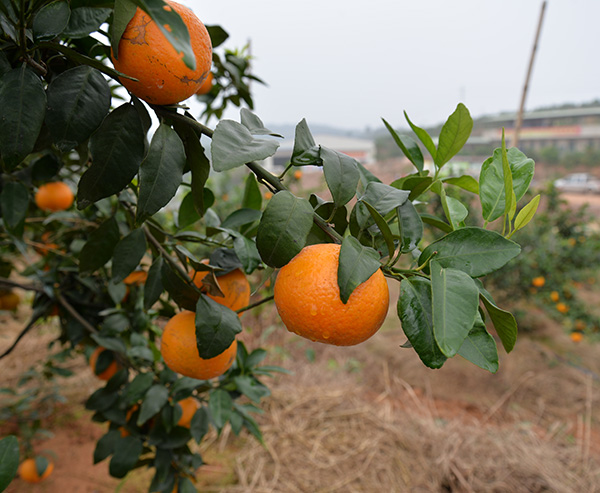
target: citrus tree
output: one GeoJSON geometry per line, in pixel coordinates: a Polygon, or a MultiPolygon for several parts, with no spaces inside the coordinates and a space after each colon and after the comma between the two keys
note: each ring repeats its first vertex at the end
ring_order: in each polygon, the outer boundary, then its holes
{"type": "Polygon", "coordinates": [[[95,421],[108,423],[107,433],[96,444],[94,463],[110,458],[109,473],[120,478],[139,466],[155,469],[150,491],[194,491],[195,472],[203,463],[192,442],[200,443],[211,426],[219,432],[228,424],[236,434],[244,430],[263,440],[254,415],[269,390],[262,380],[280,369],[262,364],[267,353],[259,347],[249,351],[237,336],[242,330],[241,313],[273,298],[286,328],[317,342],[351,346],[366,340],[379,329],[389,309],[388,281],[401,283],[396,311],[407,340],[398,333],[399,345],[414,349],[426,366],[437,369],[457,354],[494,373],[498,368],[498,350],[486,322],[491,322],[506,352],[513,350],[518,330],[513,315],[499,307],[480,280],[518,255],[521,247],[510,238],[533,218],[539,197],[515,212],[533,177],[534,162],[503,143],[483,165],[480,178],[446,175],[443,168],[467,141],[473,124],[468,109],[460,103],[443,126],[437,141],[405,116],[417,140],[399,135],[387,121],[383,121],[416,171],[386,185],[354,158],[316,143],[305,120],[297,124],[290,165],[278,176],[260,164],[277,151],[281,137],[268,129],[254,112],[248,82],[255,79],[244,51],[214,51],[228,36],[218,25],[205,28],[189,9],[161,0],[0,0],[0,47],[1,269],[0,286],[7,295],[21,289],[34,292],[31,318],[4,357],[39,321],[58,316],[61,344],[86,354],[95,375],[107,383],[89,396],[86,405],[95,421]],[[216,213],[223,199],[210,190],[213,176],[244,168],[241,198],[226,216],[216,213]],[[321,195],[299,196],[286,187],[305,165],[322,168],[327,188],[321,195]],[[466,205],[446,193],[449,187],[458,187],[480,197],[484,227],[470,226],[466,205]],[[250,293],[280,269],[272,296],[250,301],[250,293]],[[231,104],[241,106],[240,121],[220,120],[214,129],[205,124],[231,104]],[[198,119],[181,102],[194,96],[206,104],[198,119]],[[426,204],[434,195],[441,200],[443,215],[428,214],[426,204]]]}

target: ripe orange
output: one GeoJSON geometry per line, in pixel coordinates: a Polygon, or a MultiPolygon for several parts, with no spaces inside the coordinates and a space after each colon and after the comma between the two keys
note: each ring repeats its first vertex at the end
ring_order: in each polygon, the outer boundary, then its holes
{"type": "MultiPolygon", "coordinates": [[[[215,296],[211,294],[206,295],[218,303],[227,307],[234,311],[248,306],[250,300],[251,290],[250,285],[244,273],[240,269],[236,269],[228,273],[217,277],[217,281],[224,296],[215,296]]],[[[202,290],[206,290],[202,282],[208,273],[207,271],[196,271],[193,277],[193,281],[196,286],[202,290]]],[[[209,262],[205,260],[201,262],[206,264],[209,262]]]]}
{"type": "Polygon", "coordinates": [[[89,365],[94,373],[99,379],[107,381],[121,368],[114,359],[106,369],[99,374],[96,373],[96,367],[97,361],[99,357],[102,352],[106,351],[106,348],[99,347],[91,354],[89,361],[89,365]]]}
{"type": "Polygon", "coordinates": [[[38,207],[43,210],[52,212],[66,210],[72,206],[74,199],[74,195],[69,186],[63,182],[51,182],[40,186],[35,195],[35,202],[38,207]]]}
{"type": "Polygon", "coordinates": [[[274,300],[281,319],[288,330],[313,341],[342,346],[356,345],[371,337],[382,325],[388,311],[389,301],[388,285],[381,270],[377,270],[370,278],[355,289],[346,304],[341,301],[337,279],[340,245],[334,244],[317,244],[306,247],[278,272],[274,288],[274,300]]]}
{"type": "Polygon", "coordinates": [[[560,313],[565,314],[569,311],[569,307],[564,303],[561,302],[556,304],[556,308],[560,313]]]}
{"type": "Polygon", "coordinates": [[[296,171],[295,171],[293,175],[296,180],[298,180],[302,178],[302,171],[298,170],[296,171]]]}
{"type": "Polygon", "coordinates": [[[228,370],[235,360],[237,348],[236,340],[222,353],[210,359],[204,359],[199,356],[196,344],[195,325],[195,313],[190,311],[182,311],[171,318],[164,328],[161,343],[161,353],[167,366],[172,370],[180,374],[196,379],[205,380],[220,376],[228,370]]]}
{"type": "Polygon", "coordinates": [[[149,274],[145,271],[141,270],[137,270],[130,273],[123,281],[124,284],[129,285],[134,285],[138,286],[145,283],[149,274]]]}
{"type": "Polygon", "coordinates": [[[559,301],[560,297],[559,293],[556,291],[552,291],[550,294],[550,299],[555,303],[559,301]]]}
{"type": "Polygon", "coordinates": [[[167,0],[167,4],[180,15],[190,34],[191,45],[196,59],[196,69],[191,71],[185,64],[181,54],[176,51],[148,14],[138,8],[127,26],[119,43],[118,60],[111,54],[115,69],[138,80],[136,81],[124,78],[120,81],[130,92],[149,103],[159,105],[174,104],[184,100],[196,93],[209,74],[212,62],[212,47],[210,37],[204,25],[189,8],[172,1],[167,0]]]}
{"type": "Polygon", "coordinates": [[[15,293],[11,291],[7,291],[5,292],[0,292],[0,310],[6,310],[15,311],[20,303],[20,297],[15,293]]]}
{"type": "Polygon", "coordinates": [[[45,479],[52,474],[54,467],[53,461],[48,461],[48,465],[41,475],[38,473],[35,459],[29,458],[23,461],[19,466],[18,471],[19,477],[25,481],[31,483],[38,483],[45,479]]]}
{"type": "Polygon", "coordinates": [[[535,277],[532,281],[532,285],[536,287],[543,287],[545,284],[545,278],[542,276],[538,276],[540,277],[535,277]]]}
{"type": "Polygon", "coordinates": [[[197,95],[203,95],[209,93],[212,88],[214,77],[212,72],[209,72],[208,76],[207,77],[196,92],[197,95]]]}
{"type": "Polygon", "coordinates": [[[575,331],[570,333],[570,337],[572,341],[577,343],[582,341],[583,337],[583,333],[578,331],[575,331]]]}
{"type": "Polygon", "coordinates": [[[194,398],[190,396],[190,397],[184,399],[177,402],[182,407],[182,414],[176,426],[180,426],[189,428],[191,424],[192,419],[197,410],[199,406],[198,401],[194,398]]]}
{"type": "Polygon", "coordinates": [[[265,192],[263,196],[267,200],[271,199],[273,197],[273,193],[269,191],[265,192]]]}

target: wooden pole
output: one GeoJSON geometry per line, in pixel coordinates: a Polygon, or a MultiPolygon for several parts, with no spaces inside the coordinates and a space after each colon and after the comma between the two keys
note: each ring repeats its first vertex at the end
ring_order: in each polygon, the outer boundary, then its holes
{"type": "Polygon", "coordinates": [[[512,147],[517,147],[519,142],[519,136],[521,129],[526,98],[534,61],[537,48],[547,1],[545,0],[542,3],[540,15],[535,38],[524,85],[519,109],[517,114],[517,118],[511,143],[512,147]]]}

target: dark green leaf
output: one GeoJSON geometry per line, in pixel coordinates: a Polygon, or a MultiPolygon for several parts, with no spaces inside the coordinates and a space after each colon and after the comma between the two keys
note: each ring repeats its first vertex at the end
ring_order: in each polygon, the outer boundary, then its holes
{"type": "Polygon", "coordinates": [[[11,169],[17,166],[33,149],[43,124],[46,108],[46,95],[41,79],[24,64],[20,67],[9,71],[0,78],[0,107],[3,111],[0,115],[0,153],[6,165],[11,169]]]}
{"type": "Polygon", "coordinates": [[[386,184],[375,182],[370,182],[366,188],[365,192],[360,198],[356,208],[356,213],[358,225],[363,229],[368,225],[370,214],[364,205],[359,202],[365,201],[372,205],[383,217],[396,208],[404,204],[407,200],[409,195],[408,191],[398,189],[386,184]]]}
{"type": "Polygon", "coordinates": [[[33,22],[33,31],[34,37],[38,40],[51,40],[61,33],[68,26],[70,15],[70,10],[68,2],[64,0],[60,0],[45,5],[36,13],[33,22]]]}
{"type": "Polygon", "coordinates": [[[402,137],[398,135],[391,125],[384,119],[382,119],[387,129],[392,136],[395,142],[412,164],[416,167],[419,172],[423,172],[424,162],[422,153],[416,142],[406,136],[402,137]]]}
{"type": "Polygon", "coordinates": [[[82,209],[99,200],[121,191],[128,185],[137,173],[144,156],[145,148],[145,134],[139,113],[133,105],[125,103],[110,113],[90,139],[90,152],[92,156],[92,165],[83,173],[78,186],[78,208],[82,209]]]}
{"type": "Polygon", "coordinates": [[[96,464],[102,461],[115,452],[116,446],[118,442],[121,437],[120,430],[114,429],[109,431],[99,439],[96,445],[93,456],[93,463],[96,464]]]}
{"type": "Polygon", "coordinates": [[[183,142],[186,155],[187,165],[191,172],[191,190],[194,207],[199,216],[202,217],[210,206],[209,201],[209,197],[205,195],[205,186],[209,176],[210,170],[210,163],[205,154],[204,150],[196,133],[188,125],[177,125],[175,128],[183,142]]]}
{"type": "Polygon", "coordinates": [[[0,205],[2,213],[2,218],[7,229],[13,231],[23,222],[26,216],[29,203],[29,193],[27,188],[21,182],[9,182],[5,183],[0,194],[0,205]]]}
{"type": "Polygon", "coordinates": [[[83,247],[79,256],[79,268],[80,272],[93,272],[101,267],[112,258],[115,247],[119,240],[119,228],[116,218],[113,216],[98,227],[95,231],[91,233],[88,240],[83,247]]]}
{"type": "Polygon", "coordinates": [[[140,408],[140,412],[137,421],[137,425],[141,426],[145,423],[152,417],[159,413],[168,400],[169,395],[169,391],[164,385],[156,384],[150,387],[145,394],[140,408]]]}
{"type": "Polygon", "coordinates": [[[238,391],[256,403],[259,403],[262,398],[270,395],[270,390],[265,386],[249,375],[240,375],[233,378],[238,391]]]}
{"type": "Polygon", "coordinates": [[[469,333],[458,352],[458,354],[481,368],[496,374],[498,368],[498,354],[496,344],[492,336],[487,331],[480,314],[478,312],[475,324],[469,333]]]}
{"type": "Polygon", "coordinates": [[[10,71],[12,67],[11,67],[10,63],[7,58],[3,51],[0,51],[0,78],[5,74],[10,71]]]}
{"type": "Polygon", "coordinates": [[[140,373],[135,376],[128,386],[125,393],[126,401],[128,405],[132,405],[141,399],[151,387],[154,381],[154,375],[151,373],[140,373]]]}
{"type": "Polygon", "coordinates": [[[262,196],[258,184],[257,180],[254,174],[250,173],[246,178],[245,182],[244,193],[242,201],[242,207],[252,209],[261,210],[262,206],[262,196]]]}
{"type": "Polygon", "coordinates": [[[420,265],[436,252],[434,259],[444,268],[452,268],[461,270],[473,277],[479,277],[490,273],[500,268],[520,253],[520,246],[496,232],[475,227],[466,227],[447,234],[424,249],[419,260],[420,265]]]}
{"type": "Polygon", "coordinates": [[[242,265],[243,270],[248,274],[252,273],[261,262],[261,258],[256,245],[255,242],[240,233],[232,232],[234,238],[233,242],[234,250],[242,265]]]}
{"type": "Polygon", "coordinates": [[[256,115],[249,110],[245,108],[241,108],[241,123],[249,130],[252,135],[269,135],[284,138],[279,134],[275,133],[265,127],[261,119],[256,115]]]}
{"type": "Polygon", "coordinates": [[[112,265],[112,282],[117,283],[122,282],[139,264],[146,251],[146,238],[143,230],[140,228],[134,230],[118,242],[114,249],[112,265]]]}
{"type": "Polygon", "coordinates": [[[48,106],[45,120],[51,134],[53,141],[61,151],[68,151],[89,138],[92,133],[99,127],[109,110],[111,98],[110,89],[103,75],[95,69],[84,65],[67,70],[53,79],[48,88],[48,106]]]}
{"type": "Polygon", "coordinates": [[[516,342],[518,331],[517,323],[514,316],[510,312],[500,309],[494,302],[490,294],[484,289],[482,285],[479,285],[480,296],[493,324],[506,352],[512,351],[516,342]]]}
{"type": "Polygon", "coordinates": [[[436,156],[436,148],[430,135],[423,129],[413,124],[409,118],[405,110],[404,113],[405,117],[410,126],[413,131],[424,145],[435,162],[436,156]]]}
{"type": "Polygon", "coordinates": [[[225,351],[234,341],[236,334],[240,333],[242,329],[238,315],[230,309],[218,303],[205,295],[201,295],[197,302],[195,319],[197,347],[199,356],[204,359],[209,359],[215,357],[225,351]]]}
{"type": "Polygon", "coordinates": [[[100,8],[81,7],[72,9],[67,27],[63,34],[63,36],[75,39],[83,38],[96,31],[107,19],[111,13],[111,9],[105,8],[100,8]]]}
{"type": "Polygon", "coordinates": [[[211,42],[213,49],[221,45],[229,36],[229,35],[221,26],[217,25],[213,25],[209,26],[206,26],[208,32],[211,39],[211,42]]]}
{"type": "Polygon", "coordinates": [[[456,109],[449,117],[441,129],[438,141],[437,151],[435,155],[434,161],[437,167],[440,168],[462,149],[469,137],[473,126],[473,121],[467,108],[460,102],[456,109]]]}
{"type": "Polygon", "coordinates": [[[121,38],[126,29],[127,26],[135,14],[137,7],[132,0],[115,0],[114,3],[113,20],[112,20],[110,33],[111,39],[111,45],[114,56],[118,59],[118,49],[121,38]]]}
{"type": "Polygon", "coordinates": [[[179,209],[177,215],[177,225],[178,229],[183,229],[193,224],[201,218],[195,207],[194,202],[195,193],[190,191],[183,199],[180,204],[179,209]]]}
{"type": "Polygon", "coordinates": [[[241,208],[243,209],[238,209],[233,212],[225,219],[221,225],[222,228],[226,228],[231,229],[238,228],[241,226],[253,223],[261,218],[261,211],[255,209],[241,208]]]}
{"type": "Polygon", "coordinates": [[[37,475],[41,477],[46,471],[49,466],[49,460],[45,457],[40,455],[36,457],[35,458],[35,463],[37,475]]]}
{"type": "Polygon", "coordinates": [[[114,453],[109,465],[109,472],[111,476],[118,478],[123,478],[136,465],[143,450],[143,444],[140,439],[132,436],[127,436],[117,441],[114,453]]]}
{"type": "Polygon", "coordinates": [[[178,484],[178,487],[177,492],[180,493],[197,493],[198,490],[192,481],[186,477],[180,477],[178,484]]]}
{"type": "Polygon", "coordinates": [[[377,182],[381,183],[381,180],[368,170],[358,161],[356,161],[357,167],[360,177],[360,181],[364,188],[371,182],[377,182]]]}
{"type": "Polygon", "coordinates": [[[453,232],[453,228],[448,223],[437,217],[427,213],[420,213],[421,220],[425,223],[435,227],[447,233],[453,232]]]}
{"type": "Polygon", "coordinates": [[[97,411],[104,411],[112,407],[117,401],[119,397],[118,393],[112,390],[105,388],[100,388],[90,395],[85,404],[86,409],[97,411]]]}
{"type": "Polygon", "coordinates": [[[271,139],[256,139],[244,125],[231,120],[221,120],[215,128],[212,140],[211,149],[213,167],[215,171],[223,171],[241,166],[248,162],[258,160],[262,160],[273,155],[279,147],[279,143],[271,139]]]}
{"type": "Polygon", "coordinates": [[[144,289],[144,308],[148,310],[157,302],[163,292],[162,275],[163,258],[159,255],[154,261],[148,271],[148,275],[144,289]]]}
{"type": "Polygon", "coordinates": [[[452,357],[457,353],[474,324],[478,309],[479,292],[472,278],[463,271],[450,268],[443,268],[437,261],[431,261],[431,270],[433,318],[434,335],[439,348],[445,356],[452,357]]]}
{"type": "Polygon", "coordinates": [[[217,389],[210,392],[209,409],[210,415],[215,426],[220,431],[229,420],[232,412],[233,405],[233,401],[228,392],[222,389],[217,389]]]}
{"type": "Polygon", "coordinates": [[[401,251],[405,253],[413,251],[417,247],[423,236],[423,223],[419,214],[410,200],[407,200],[404,204],[397,208],[399,231],[401,238],[401,251]]]}
{"type": "Polygon", "coordinates": [[[152,139],[149,151],[140,167],[140,175],[139,196],[136,217],[137,222],[140,223],[157,212],[168,203],[175,194],[181,182],[182,175],[186,160],[185,151],[182,141],[174,130],[165,124],[161,124],[156,131],[152,139]]]}
{"type": "Polygon", "coordinates": [[[192,436],[197,443],[201,441],[208,431],[209,426],[209,422],[208,413],[206,407],[202,406],[197,410],[192,419],[190,426],[190,431],[192,436]]]}
{"type": "Polygon", "coordinates": [[[338,285],[340,289],[340,297],[343,303],[347,302],[355,288],[370,278],[381,266],[378,253],[374,249],[361,245],[357,239],[351,236],[346,236],[342,242],[340,250],[338,270],[338,285]]]}
{"type": "Polygon", "coordinates": [[[361,202],[367,209],[378,228],[384,240],[387,247],[389,258],[393,257],[395,251],[395,247],[394,238],[390,227],[384,218],[380,215],[378,211],[366,201],[362,200],[361,202]]]}
{"type": "Polygon", "coordinates": [[[163,262],[161,270],[161,276],[162,284],[164,288],[178,305],[188,310],[194,311],[199,297],[200,296],[199,292],[190,286],[174,269],[169,262],[163,262]]]}
{"type": "Polygon", "coordinates": [[[410,190],[409,200],[414,200],[421,196],[426,191],[429,189],[433,182],[433,178],[429,176],[421,176],[418,174],[414,174],[398,179],[391,183],[391,186],[403,190],[410,190]]]}
{"type": "Polygon", "coordinates": [[[264,212],[257,232],[256,243],[261,257],[268,266],[279,268],[286,264],[305,246],[307,237],[313,224],[313,210],[309,202],[305,199],[297,197],[287,191],[280,191],[269,202],[264,212]]]}
{"type": "Polygon", "coordinates": [[[433,313],[431,283],[427,278],[413,277],[403,280],[400,285],[400,295],[397,306],[398,314],[402,324],[402,329],[423,363],[430,368],[441,368],[447,358],[440,350],[435,340],[432,317],[433,313]]]}
{"type": "Polygon", "coordinates": [[[295,137],[291,160],[291,163],[298,166],[307,165],[322,165],[322,160],[320,156],[320,146],[317,146],[307,124],[306,120],[304,119],[295,127],[295,137]]]}
{"type": "Polygon", "coordinates": [[[320,156],[322,160],[325,179],[333,198],[334,204],[339,207],[345,205],[355,196],[360,176],[355,159],[337,151],[322,147],[320,151],[320,156]]]}
{"type": "Polygon", "coordinates": [[[11,482],[16,475],[19,463],[19,444],[17,438],[13,434],[0,439],[0,492],[5,490],[6,488],[11,482]]]}

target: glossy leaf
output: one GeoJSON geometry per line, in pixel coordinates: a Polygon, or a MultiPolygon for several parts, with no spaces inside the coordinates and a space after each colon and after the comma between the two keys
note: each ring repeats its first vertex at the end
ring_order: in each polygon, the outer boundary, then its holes
{"type": "Polygon", "coordinates": [[[252,209],[261,210],[262,206],[262,195],[260,190],[258,184],[257,180],[254,174],[250,173],[245,180],[244,193],[242,201],[242,207],[252,209]]]}
{"type": "Polygon", "coordinates": [[[393,234],[389,225],[383,217],[379,213],[376,209],[364,200],[360,202],[366,207],[377,227],[384,241],[387,248],[387,253],[390,258],[393,257],[395,250],[395,246],[393,234]]]}
{"type": "Polygon", "coordinates": [[[196,334],[198,353],[201,358],[206,359],[212,358],[220,354],[228,348],[234,341],[236,334],[240,333],[242,329],[238,315],[230,309],[218,303],[205,295],[201,295],[197,302],[195,312],[196,334]]]}
{"type": "Polygon", "coordinates": [[[397,309],[403,330],[409,341],[423,363],[430,368],[441,368],[447,359],[437,345],[434,334],[432,315],[433,310],[431,284],[428,278],[413,277],[400,282],[400,296],[398,300],[397,309]]]}
{"type": "Polygon", "coordinates": [[[109,472],[111,476],[118,478],[123,478],[136,465],[143,450],[143,444],[141,440],[133,436],[126,436],[118,441],[116,445],[114,454],[109,464],[109,472]]]}
{"type": "Polygon", "coordinates": [[[19,182],[8,182],[3,185],[0,195],[0,205],[2,213],[2,217],[5,226],[8,230],[13,231],[24,222],[27,213],[29,202],[29,193],[27,187],[19,182]]]}
{"type": "Polygon", "coordinates": [[[144,156],[145,148],[145,136],[140,115],[133,105],[125,103],[111,112],[90,139],[90,152],[93,159],[90,166],[82,175],[78,185],[77,202],[78,209],[82,209],[99,200],[121,191],[128,185],[137,173],[144,156]]]}
{"type": "Polygon", "coordinates": [[[16,475],[19,463],[19,444],[17,439],[14,435],[10,435],[0,439],[0,492],[5,490],[6,488],[11,482],[16,475]]]}
{"type": "Polygon", "coordinates": [[[79,269],[81,273],[90,273],[95,271],[105,265],[112,257],[115,248],[120,238],[118,223],[114,216],[101,224],[95,231],[90,234],[79,255],[79,269]]]}
{"type": "Polygon", "coordinates": [[[154,261],[148,271],[148,276],[144,288],[144,308],[147,310],[151,308],[158,300],[163,291],[162,276],[162,266],[164,261],[160,255],[154,261]]]}
{"type": "Polygon", "coordinates": [[[143,230],[139,228],[134,230],[129,234],[120,240],[115,247],[113,255],[112,268],[112,282],[117,283],[122,282],[139,264],[147,249],[146,238],[143,230]]]}
{"type": "Polygon", "coordinates": [[[340,298],[343,303],[347,303],[354,289],[367,280],[381,267],[379,260],[379,255],[374,249],[364,246],[355,238],[351,236],[346,236],[342,242],[340,250],[338,269],[337,273],[338,277],[338,284],[340,292],[340,298]]]}
{"type": "Polygon", "coordinates": [[[437,151],[435,155],[434,162],[439,169],[461,150],[470,135],[473,125],[473,121],[467,108],[460,102],[456,109],[449,117],[441,129],[438,140],[437,151]]]}
{"type": "Polygon", "coordinates": [[[93,456],[93,463],[96,464],[102,461],[114,453],[118,442],[121,437],[120,431],[115,429],[110,430],[97,441],[93,456]]]}
{"type": "Polygon", "coordinates": [[[413,251],[417,247],[423,236],[423,223],[419,214],[411,201],[407,200],[406,202],[397,208],[398,221],[401,240],[401,251],[405,253],[413,251]]]}
{"type": "Polygon", "coordinates": [[[436,154],[436,148],[434,143],[430,135],[423,129],[417,126],[409,119],[408,114],[404,112],[405,117],[411,128],[428,151],[435,162],[436,154]]]}
{"type": "Polygon", "coordinates": [[[469,175],[463,175],[459,177],[453,177],[445,178],[441,181],[459,187],[467,191],[477,194],[479,194],[479,184],[477,180],[473,177],[469,175]]]}
{"type": "Polygon", "coordinates": [[[465,227],[449,233],[424,249],[419,259],[419,264],[423,263],[435,253],[435,261],[445,268],[451,268],[460,270],[468,274],[472,277],[479,277],[494,272],[520,253],[521,247],[512,241],[505,238],[497,232],[475,227],[465,227]]]}
{"type": "Polygon", "coordinates": [[[211,42],[213,49],[219,46],[225,42],[229,38],[229,34],[219,25],[206,25],[207,30],[211,39],[211,42]]]}
{"type": "Polygon", "coordinates": [[[161,281],[164,288],[175,302],[181,307],[187,310],[194,311],[200,295],[197,290],[191,287],[170,264],[170,263],[166,261],[162,263],[161,270],[161,281]]]}
{"type": "Polygon", "coordinates": [[[254,241],[241,234],[236,232],[231,232],[234,238],[233,242],[234,250],[242,265],[242,269],[248,274],[252,273],[261,263],[261,257],[254,241]]]}
{"type": "Polygon", "coordinates": [[[452,221],[455,226],[464,221],[468,214],[468,210],[464,204],[459,200],[449,196],[446,196],[446,201],[449,213],[451,217],[452,221]]]}
{"type": "Polygon", "coordinates": [[[426,213],[420,213],[421,220],[425,223],[435,227],[447,233],[453,232],[453,227],[442,219],[433,215],[426,213]]]}
{"type": "Polygon", "coordinates": [[[382,119],[387,129],[396,143],[403,153],[416,168],[420,172],[422,172],[424,167],[424,161],[422,153],[417,143],[408,137],[406,136],[401,137],[385,119],[382,119]]]}
{"type": "Polygon", "coordinates": [[[322,165],[322,160],[320,156],[320,146],[317,146],[312,135],[305,119],[304,119],[295,127],[295,134],[294,143],[291,160],[292,164],[297,166],[308,165],[322,165]]]}
{"type": "Polygon", "coordinates": [[[182,141],[174,130],[165,124],[161,124],[156,131],[153,136],[148,153],[140,167],[140,174],[139,195],[136,214],[136,220],[139,224],[157,212],[173,198],[180,185],[186,158],[184,147],[182,141]]]}
{"type": "Polygon", "coordinates": [[[422,176],[418,174],[411,175],[398,179],[391,183],[391,186],[403,190],[407,190],[410,192],[409,196],[409,200],[414,200],[421,196],[426,191],[430,188],[433,182],[433,178],[429,176],[422,176]]]}
{"type": "Polygon", "coordinates": [[[67,28],[64,31],[63,35],[68,38],[75,39],[83,38],[96,31],[108,18],[112,11],[111,9],[105,8],[79,7],[71,10],[71,12],[67,28]]]}
{"type": "Polygon", "coordinates": [[[111,25],[110,35],[112,52],[118,60],[118,50],[120,41],[122,36],[125,31],[128,24],[135,14],[137,7],[132,0],[115,0],[114,2],[113,19],[111,25]]]}
{"type": "Polygon", "coordinates": [[[360,198],[356,208],[356,216],[359,227],[363,229],[367,226],[370,215],[368,211],[360,202],[365,201],[372,205],[383,217],[396,208],[402,205],[408,200],[409,192],[404,190],[400,190],[392,186],[376,182],[370,182],[366,188],[365,192],[360,198]]]}
{"type": "Polygon", "coordinates": [[[472,278],[465,272],[451,268],[444,268],[436,261],[431,261],[432,302],[433,310],[433,323],[435,339],[442,353],[448,357],[454,356],[459,350],[474,324],[478,309],[479,292],[472,278]]]}
{"type": "Polygon", "coordinates": [[[514,227],[515,232],[521,229],[527,225],[534,217],[538,207],[540,199],[540,195],[538,194],[525,206],[519,211],[515,220],[514,227]]]}
{"type": "Polygon", "coordinates": [[[481,284],[478,284],[481,299],[487,311],[506,352],[509,353],[513,349],[516,342],[518,331],[517,323],[513,314],[498,307],[493,300],[490,294],[485,290],[481,284]]]}
{"type": "Polygon", "coordinates": [[[478,312],[475,324],[469,333],[458,352],[458,354],[483,369],[495,374],[499,368],[497,347],[493,337],[487,331],[480,314],[478,312]]]}
{"type": "Polygon", "coordinates": [[[9,169],[15,168],[33,149],[43,124],[46,110],[46,95],[41,79],[24,64],[20,67],[9,71],[0,78],[0,108],[2,108],[2,114],[0,118],[0,153],[4,162],[9,169]]]}
{"type": "Polygon", "coordinates": [[[332,195],[334,204],[338,207],[345,205],[355,196],[358,183],[360,176],[355,159],[337,151],[322,147],[320,151],[320,156],[322,161],[324,176],[328,187],[332,195]]]}
{"type": "Polygon", "coordinates": [[[313,224],[313,210],[309,202],[305,199],[296,197],[288,191],[280,191],[269,202],[264,212],[258,228],[256,239],[257,248],[263,261],[269,266],[279,268],[286,264],[305,246],[307,237],[313,224]]]}
{"type": "Polygon", "coordinates": [[[270,395],[270,390],[250,375],[240,375],[233,378],[238,391],[251,400],[256,403],[259,403],[262,398],[270,395]]]}
{"type": "Polygon", "coordinates": [[[273,155],[279,147],[279,143],[272,139],[256,139],[245,126],[232,120],[221,120],[215,128],[212,140],[211,149],[213,168],[217,171],[223,171],[241,166],[246,163],[258,160],[262,160],[273,155]]]}
{"type": "Polygon", "coordinates": [[[41,41],[53,39],[62,32],[68,26],[70,15],[70,10],[68,2],[64,0],[60,0],[45,5],[36,13],[33,22],[33,33],[35,38],[41,41]]]}
{"type": "Polygon", "coordinates": [[[143,399],[136,424],[141,426],[154,416],[160,412],[163,407],[168,403],[169,391],[164,385],[156,384],[150,387],[146,392],[143,399]]]}
{"type": "Polygon", "coordinates": [[[232,412],[233,405],[233,401],[228,392],[222,389],[216,389],[210,392],[209,409],[210,415],[216,428],[220,431],[229,420],[232,412]]]}

